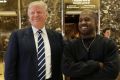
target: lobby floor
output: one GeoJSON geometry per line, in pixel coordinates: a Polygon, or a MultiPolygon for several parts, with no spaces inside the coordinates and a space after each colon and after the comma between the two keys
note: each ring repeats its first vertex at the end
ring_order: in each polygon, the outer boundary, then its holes
{"type": "Polygon", "coordinates": [[[4,80],[4,74],[3,76],[4,72],[4,64],[1,60],[0,62],[0,80],[4,80]]]}

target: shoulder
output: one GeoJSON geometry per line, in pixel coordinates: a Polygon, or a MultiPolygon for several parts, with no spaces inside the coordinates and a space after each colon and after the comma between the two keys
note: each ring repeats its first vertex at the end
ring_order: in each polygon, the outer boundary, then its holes
{"type": "Polygon", "coordinates": [[[107,38],[100,35],[97,35],[96,37],[96,41],[101,42],[108,43],[112,41],[112,40],[107,38]]]}
{"type": "Polygon", "coordinates": [[[19,29],[12,32],[12,34],[21,35],[31,32],[32,32],[32,28],[30,27],[26,27],[28,28],[19,29]]]}
{"type": "Polygon", "coordinates": [[[62,34],[50,29],[46,29],[48,36],[55,37],[62,37],[62,34]]]}
{"type": "Polygon", "coordinates": [[[102,36],[98,35],[97,37],[98,41],[98,43],[102,45],[102,44],[108,48],[112,47],[111,48],[111,49],[115,47],[117,47],[116,43],[111,39],[106,38],[102,36]]]}
{"type": "Polygon", "coordinates": [[[20,39],[26,35],[27,34],[32,34],[32,28],[28,27],[28,28],[21,29],[13,31],[11,34],[10,38],[20,38],[20,39]]]}
{"type": "Polygon", "coordinates": [[[24,28],[13,31],[12,33],[15,33],[19,34],[28,32],[32,31],[32,28],[30,27],[26,27],[28,28],[24,28]]]}
{"type": "Polygon", "coordinates": [[[46,29],[46,30],[48,34],[52,34],[61,35],[61,34],[55,31],[50,29],[46,29]]]}
{"type": "Polygon", "coordinates": [[[81,45],[81,39],[75,39],[77,40],[67,41],[66,43],[66,47],[72,48],[76,48],[80,46],[78,45],[81,45]]]}

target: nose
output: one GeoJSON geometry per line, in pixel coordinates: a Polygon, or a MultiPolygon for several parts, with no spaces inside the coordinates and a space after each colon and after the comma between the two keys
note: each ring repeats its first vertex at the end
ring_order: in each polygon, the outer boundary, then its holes
{"type": "Polygon", "coordinates": [[[86,24],[86,22],[87,21],[83,20],[82,19],[81,24],[86,24]]]}
{"type": "Polygon", "coordinates": [[[38,14],[39,13],[35,12],[34,16],[38,16],[38,14]]]}

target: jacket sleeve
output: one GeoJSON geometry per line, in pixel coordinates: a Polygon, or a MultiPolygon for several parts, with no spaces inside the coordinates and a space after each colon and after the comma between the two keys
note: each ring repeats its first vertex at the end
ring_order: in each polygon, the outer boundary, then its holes
{"type": "Polygon", "coordinates": [[[77,62],[75,59],[75,56],[73,56],[77,53],[73,53],[76,51],[74,51],[75,47],[73,45],[69,44],[65,46],[63,55],[62,64],[62,70],[64,74],[64,75],[72,77],[76,77],[85,76],[90,74],[94,72],[99,69],[99,63],[97,61],[91,60],[84,62],[86,61],[81,61],[77,62]]]}
{"type": "Polygon", "coordinates": [[[102,63],[103,63],[103,68],[102,68],[96,73],[91,76],[95,77],[100,78],[102,77],[103,78],[108,78],[109,77],[111,79],[116,79],[117,76],[119,72],[119,60],[118,56],[119,58],[118,53],[118,49],[115,43],[111,40],[108,41],[108,42],[104,44],[105,47],[104,52],[104,59],[102,63]]]}
{"type": "Polygon", "coordinates": [[[17,71],[16,73],[17,69],[16,71],[17,61],[17,57],[18,49],[17,42],[17,38],[15,32],[13,32],[10,37],[8,45],[7,50],[5,57],[5,75],[4,73],[5,77],[5,80],[17,80],[17,71]]]}

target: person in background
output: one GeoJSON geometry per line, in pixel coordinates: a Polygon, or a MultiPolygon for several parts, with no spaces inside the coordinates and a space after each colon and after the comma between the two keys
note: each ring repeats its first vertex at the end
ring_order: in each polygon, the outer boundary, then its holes
{"type": "Polygon", "coordinates": [[[28,14],[28,18],[31,25],[31,26],[24,29],[22,29],[15,31],[11,34],[10,39],[5,57],[5,80],[62,80],[61,64],[61,60],[63,48],[63,41],[62,36],[60,33],[47,29],[45,24],[48,16],[47,4],[42,1],[34,1],[29,4],[27,14],[28,14]]]}
{"type": "Polygon", "coordinates": [[[118,75],[119,70],[118,49],[114,42],[112,40],[105,38],[104,37],[97,34],[96,29],[97,29],[98,17],[96,13],[92,10],[84,9],[86,10],[81,11],[79,18],[78,28],[80,33],[80,38],[74,41],[69,43],[69,44],[64,47],[64,50],[62,64],[62,68],[63,74],[70,77],[70,80],[115,80],[118,75]]]}
{"type": "MultiPolygon", "coordinates": [[[[2,39],[0,39],[0,54],[3,49],[2,39]]],[[[1,35],[0,38],[2,38],[1,35]]]]}
{"type": "MultiPolygon", "coordinates": [[[[2,37],[0,35],[0,63],[3,59],[3,54],[2,53],[3,49],[2,38],[1,40],[2,37]]],[[[1,75],[1,71],[0,73],[1,75]]]]}
{"type": "Polygon", "coordinates": [[[111,34],[111,29],[110,28],[107,28],[103,29],[103,36],[107,38],[110,38],[111,34]]]}

